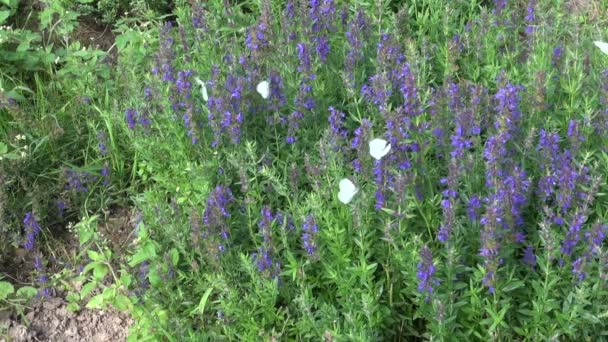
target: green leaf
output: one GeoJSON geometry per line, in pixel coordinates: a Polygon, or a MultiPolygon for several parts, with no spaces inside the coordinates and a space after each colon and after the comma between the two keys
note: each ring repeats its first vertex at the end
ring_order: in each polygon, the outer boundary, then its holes
{"type": "Polygon", "coordinates": [[[3,282],[5,281],[1,282],[0,283],[0,300],[6,299],[8,295],[13,294],[14,292],[14,288],[12,284],[8,282],[3,282]]]}
{"type": "Polygon", "coordinates": [[[150,280],[150,284],[155,287],[160,287],[163,285],[163,281],[159,274],[157,267],[148,273],[148,279],[150,280]]]}
{"type": "Polygon", "coordinates": [[[206,304],[211,293],[213,289],[212,287],[211,287],[207,289],[201,298],[201,299],[198,306],[192,312],[192,314],[198,313],[199,315],[203,315],[205,308],[206,304]]]}
{"type": "Polygon", "coordinates": [[[65,298],[68,302],[76,302],[80,300],[80,296],[79,294],[74,292],[71,292],[67,294],[65,298]]]}
{"type": "Polygon", "coordinates": [[[85,284],[80,292],[80,296],[83,301],[97,286],[98,285],[94,282],[90,282],[86,284],[85,284]]]}
{"type": "Polygon", "coordinates": [[[124,295],[119,295],[114,298],[113,304],[116,309],[120,311],[125,311],[129,310],[132,306],[131,300],[126,296],[124,295]]]}
{"type": "Polygon", "coordinates": [[[3,24],[6,20],[10,16],[11,12],[7,10],[2,10],[4,11],[0,11],[0,24],[3,24]]]}
{"type": "Polygon", "coordinates": [[[78,223],[74,226],[78,232],[79,236],[79,242],[81,246],[86,243],[94,237],[97,226],[97,215],[88,218],[78,223]]]}
{"type": "Polygon", "coordinates": [[[82,274],[86,274],[90,271],[92,270],[99,265],[103,263],[100,262],[92,262],[88,264],[83,268],[82,274]]]}
{"type": "Polygon", "coordinates": [[[80,310],[80,306],[76,303],[72,302],[73,303],[69,303],[66,308],[67,308],[68,311],[72,312],[76,312],[80,310]]]}
{"type": "Polygon", "coordinates": [[[22,287],[17,290],[16,294],[18,297],[30,299],[37,295],[38,291],[36,288],[28,286],[24,286],[26,287],[22,287]]]}
{"type": "Polygon", "coordinates": [[[23,41],[17,46],[16,51],[19,52],[24,52],[30,49],[30,41],[26,40],[27,41],[23,41]]]}
{"type": "Polygon", "coordinates": [[[520,288],[525,286],[525,283],[521,281],[513,281],[504,287],[503,290],[505,292],[509,292],[520,288]]]}
{"type": "Polygon", "coordinates": [[[124,286],[128,288],[132,282],[132,276],[128,274],[123,274],[120,278],[120,283],[124,286]]]}
{"type": "Polygon", "coordinates": [[[100,280],[104,278],[107,274],[109,272],[109,268],[104,264],[99,264],[94,268],[93,273],[94,277],[98,280],[100,280]]]}
{"type": "Polygon", "coordinates": [[[1,142],[0,143],[0,155],[6,154],[8,152],[8,148],[7,145],[1,142]]]}
{"type": "Polygon", "coordinates": [[[88,250],[87,253],[90,259],[94,261],[101,261],[103,260],[103,256],[99,253],[95,251],[91,250],[88,250]]]}
{"type": "Polygon", "coordinates": [[[86,306],[86,308],[90,308],[99,309],[103,307],[103,296],[102,294],[98,294],[89,300],[89,301],[86,306]]]}
{"type": "Polygon", "coordinates": [[[104,300],[104,301],[108,302],[114,299],[115,297],[116,289],[112,287],[106,287],[103,291],[102,296],[104,300]]]}
{"type": "Polygon", "coordinates": [[[129,267],[133,267],[143,262],[151,259],[155,257],[156,255],[156,250],[155,245],[151,242],[148,241],[136,254],[132,256],[130,261],[129,262],[129,267]]]}
{"type": "Polygon", "coordinates": [[[175,266],[178,264],[179,260],[179,252],[177,251],[178,250],[174,248],[170,250],[171,262],[172,260],[172,265],[175,266]]]}

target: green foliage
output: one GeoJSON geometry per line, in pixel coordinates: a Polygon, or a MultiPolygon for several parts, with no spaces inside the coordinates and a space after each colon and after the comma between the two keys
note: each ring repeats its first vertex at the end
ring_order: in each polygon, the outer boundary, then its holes
{"type": "Polygon", "coordinates": [[[149,20],[160,16],[167,13],[170,8],[169,2],[164,0],[153,0],[149,1],[137,0],[76,0],[81,12],[86,13],[96,18],[100,18],[103,23],[109,24],[113,24],[119,21],[131,18],[136,18],[139,20],[149,20]]]}
{"type": "MultiPolygon", "coordinates": [[[[608,23],[595,8],[558,0],[506,2],[470,1],[338,1],[333,26],[318,37],[308,1],[294,16],[286,16],[286,1],[177,1],[171,15],[166,1],[54,1],[40,11],[31,12],[36,25],[17,12],[19,2],[4,0],[0,8],[0,21],[14,26],[0,31],[0,229],[1,247],[24,244],[23,213],[32,211],[41,219],[43,241],[52,245],[66,223],[78,221],[69,232],[79,245],[67,258],[83,270],[65,270],[52,277],[51,284],[66,292],[70,310],[115,308],[129,312],[136,320],[128,340],[358,340],[542,340],[601,339],[608,333],[606,287],[608,256],[600,227],[607,222],[608,124],[608,59],[592,43],[606,40],[608,23]],[[73,38],[81,14],[96,15],[113,24],[116,39],[110,52],[96,50],[73,38]],[[129,239],[116,246],[100,228],[110,210],[119,206],[132,206],[139,214],[129,223],[129,239]],[[352,26],[360,10],[369,24],[356,51],[362,56],[350,70],[352,26]],[[370,156],[367,143],[373,138],[391,138],[392,149],[380,162],[370,156]],[[286,100],[282,105],[275,89],[266,100],[257,85],[279,75],[286,100]],[[343,177],[351,180],[358,190],[349,204],[338,201],[338,185],[343,177]],[[338,134],[329,106],[346,114],[338,134]],[[541,140],[555,133],[555,151],[547,152],[541,140]],[[355,137],[367,119],[369,132],[356,147],[355,137]],[[331,51],[324,62],[319,38],[327,38],[331,51]],[[490,230],[492,215],[500,215],[498,232],[490,230]],[[312,53],[307,69],[301,43],[312,53]],[[448,240],[442,238],[442,228],[452,222],[448,240]],[[268,40],[268,46],[250,47],[258,40],[268,40]],[[68,205],[65,214],[56,207],[59,202],[68,205]],[[491,139],[503,139],[494,151],[491,139]]],[[[0,282],[0,301],[33,296],[37,289],[0,282]]]]}

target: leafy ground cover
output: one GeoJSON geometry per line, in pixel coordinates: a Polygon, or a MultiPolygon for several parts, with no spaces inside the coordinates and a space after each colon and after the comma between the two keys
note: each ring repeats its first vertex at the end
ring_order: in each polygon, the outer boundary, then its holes
{"type": "Polygon", "coordinates": [[[0,70],[0,206],[4,277],[0,283],[0,298],[8,309],[26,316],[28,301],[62,297],[71,312],[112,307],[133,317],[129,340],[338,340],[602,340],[608,333],[608,256],[604,241],[607,233],[608,109],[608,2],[602,1],[523,0],[469,1],[224,1],[159,3],[87,1],[22,2],[4,0],[0,6],[0,70]],[[81,29],[97,14],[112,31],[100,44],[87,44],[81,29]],[[16,273],[17,260],[30,269],[16,273]]]}

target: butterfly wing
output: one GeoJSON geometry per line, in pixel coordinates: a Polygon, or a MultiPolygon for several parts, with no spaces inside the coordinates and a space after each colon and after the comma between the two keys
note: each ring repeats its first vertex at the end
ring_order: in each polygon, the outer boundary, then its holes
{"type": "Polygon", "coordinates": [[[201,87],[201,93],[204,100],[204,101],[208,101],[208,94],[207,89],[204,82],[197,77],[195,80],[201,87]]]}
{"type": "Polygon", "coordinates": [[[345,178],[340,181],[339,186],[339,190],[338,198],[342,203],[347,204],[351,201],[354,196],[358,191],[358,190],[355,186],[350,180],[345,178]]]}
{"type": "Polygon", "coordinates": [[[262,81],[257,85],[256,89],[259,94],[265,99],[269,97],[270,90],[269,89],[269,82],[267,81],[262,81]]]}
{"type": "Polygon", "coordinates": [[[369,142],[370,155],[377,160],[379,160],[386,155],[390,151],[391,147],[391,145],[387,143],[387,141],[383,139],[375,139],[369,142]]]}
{"type": "Polygon", "coordinates": [[[608,43],[603,42],[599,41],[595,41],[594,43],[603,53],[608,54],[608,43]]]}

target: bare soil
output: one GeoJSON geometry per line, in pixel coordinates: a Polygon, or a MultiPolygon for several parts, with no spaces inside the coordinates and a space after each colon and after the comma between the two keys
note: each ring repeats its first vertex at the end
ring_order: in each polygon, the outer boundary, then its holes
{"type": "Polygon", "coordinates": [[[114,310],[105,311],[85,309],[75,313],[67,311],[67,302],[60,298],[52,297],[47,297],[38,302],[21,318],[14,314],[0,313],[0,342],[35,341],[98,342],[107,341],[125,341],[128,335],[128,329],[134,321],[125,314],[114,310]]]}

